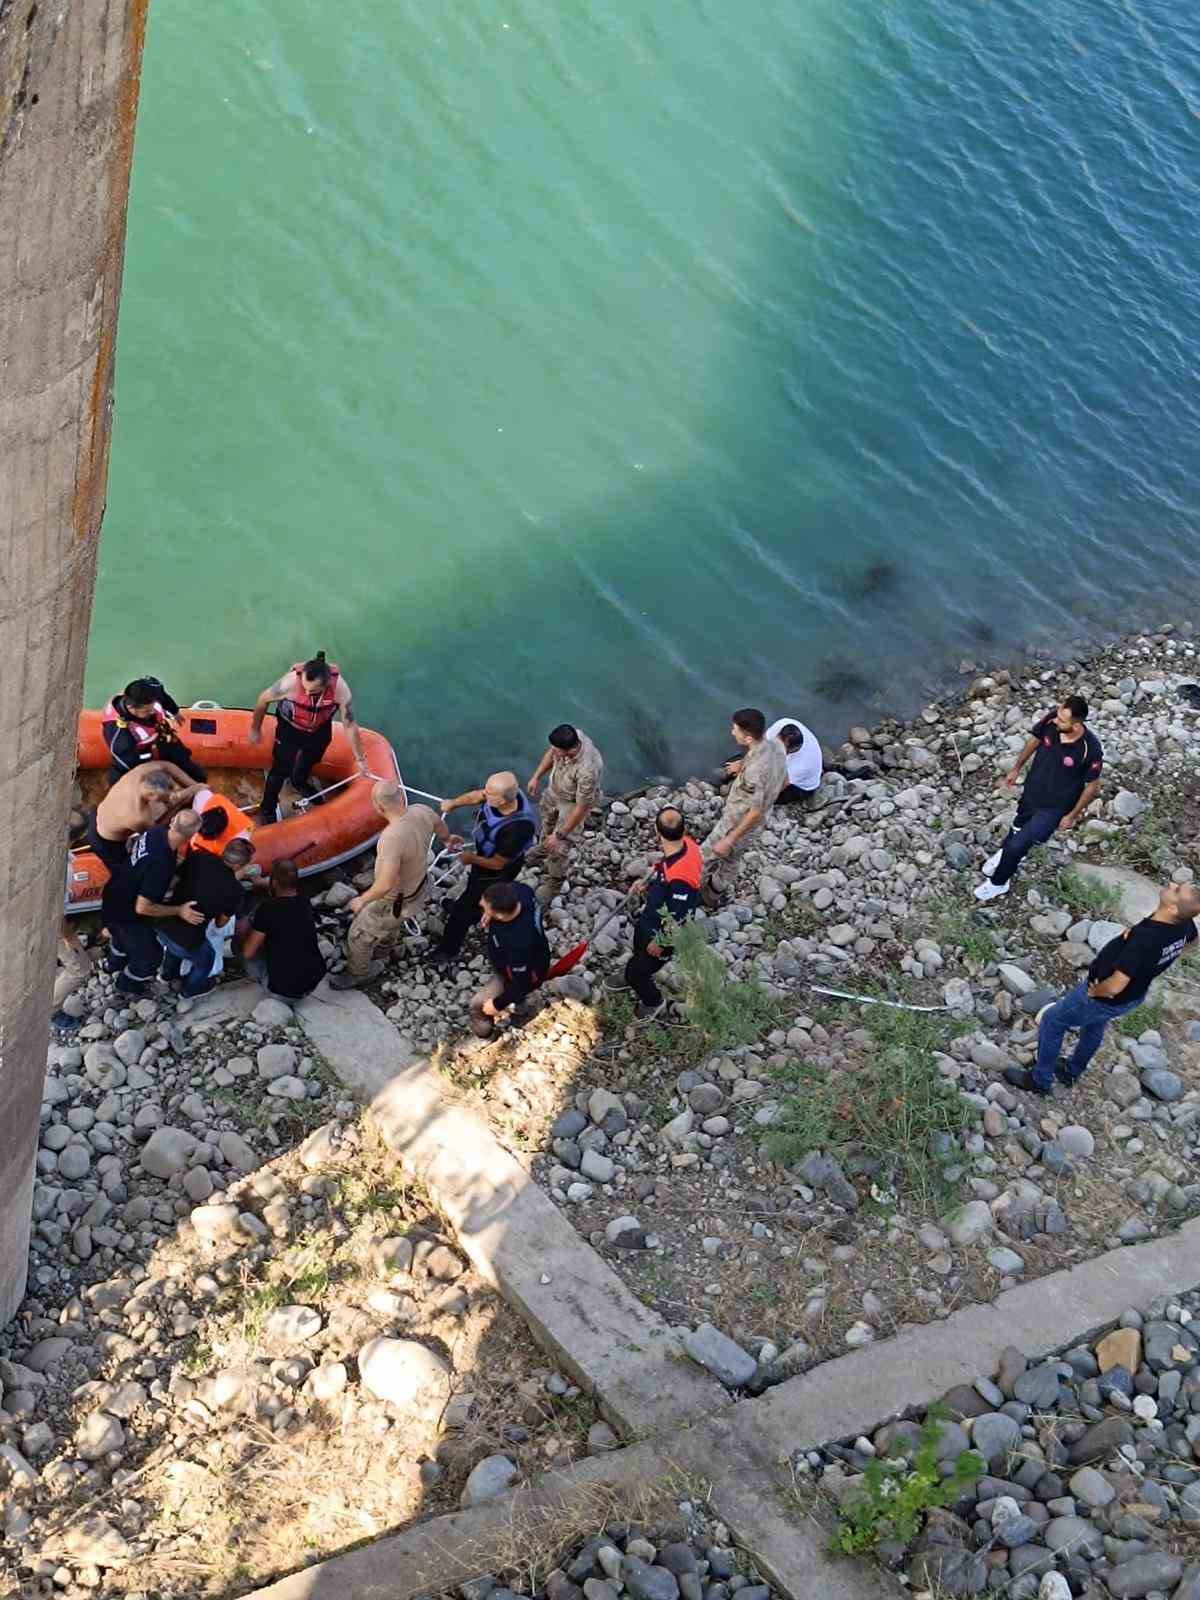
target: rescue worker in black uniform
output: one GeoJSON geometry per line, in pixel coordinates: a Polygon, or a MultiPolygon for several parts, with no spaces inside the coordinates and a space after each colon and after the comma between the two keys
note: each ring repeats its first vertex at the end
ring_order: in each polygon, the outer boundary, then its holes
{"type": "Polygon", "coordinates": [[[657,838],[662,857],[637,887],[645,891],[645,902],[634,929],[634,951],[625,967],[622,981],[608,985],[612,989],[632,988],[638,997],[635,1015],[644,1020],[654,1015],[663,1005],[663,996],[653,979],[671,959],[671,949],[665,942],[664,916],[681,925],[692,916],[700,900],[703,862],[700,846],[687,833],[682,811],[669,805],[658,812],[655,823],[657,838]]]}
{"type": "Polygon", "coordinates": [[[179,706],[157,678],[149,677],[130,681],[123,693],[111,699],[102,716],[102,734],[109,748],[111,762],[107,777],[110,788],[127,772],[142,764],[154,761],[170,762],[196,781],[201,783],[207,775],[194,761],[178,734],[179,706]]]}

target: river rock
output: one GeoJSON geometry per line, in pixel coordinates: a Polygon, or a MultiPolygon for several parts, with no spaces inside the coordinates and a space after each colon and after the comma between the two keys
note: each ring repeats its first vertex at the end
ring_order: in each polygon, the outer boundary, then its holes
{"type": "Polygon", "coordinates": [[[127,1066],[136,1065],[145,1049],[147,1042],[145,1033],[138,1029],[130,1029],[121,1033],[113,1042],[113,1050],[120,1061],[127,1066]]]}
{"type": "Polygon", "coordinates": [[[1093,1523],[1073,1515],[1052,1518],[1042,1532],[1042,1542],[1053,1551],[1069,1550],[1093,1559],[1104,1555],[1104,1543],[1103,1536],[1093,1523]]]}
{"type": "Polygon", "coordinates": [[[460,1506],[465,1509],[494,1498],[508,1490],[519,1475],[517,1467],[507,1456],[497,1454],[484,1457],[470,1472],[460,1496],[460,1506]]]}
{"type": "Polygon", "coordinates": [[[679,1584],[675,1574],[663,1566],[651,1564],[633,1555],[626,1555],[621,1562],[621,1575],[628,1593],[634,1600],[678,1600],[680,1592],[679,1584]]]}
{"type": "Polygon", "coordinates": [[[321,1315],[313,1308],[302,1304],[291,1304],[278,1307],[270,1312],[264,1322],[262,1331],[265,1338],[275,1344],[289,1347],[312,1339],[320,1332],[322,1325],[321,1315]]]}
{"type": "Polygon", "coordinates": [[[69,1519],[55,1542],[72,1562],[79,1565],[109,1568],[121,1566],[131,1557],[131,1548],[124,1536],[103,1517],[96,1514],[89,1514],[79,1520],[69,1519]]]}
{"type": "Polygon", "coordinates": [[[1184,1564],[1180,1557],[1161,1551],[1151,1551],[1136,1555],[1112,1569],[1106,1576],[1106,1582],[1114,1600],[1137,1600],[1154,1592],[1162,1592],[1171,1588],[1182,1576],[1184,1564]]]}
{"type": "Polygon", "coordinates": [[[307,1087],[305,1080],[295,1075],[285,1074],[274,1078],[268,1082],[266,1091],[269,1095],[294,1101],[300,1101],[307,1097],[307,1087]]]}
{"type": "Polygon", "coordinates": [[[296,1054],[292,1046],[285,1044],[267,1044],[260,1047],[257,1052],[257,1066],[259,1076],[268,1082],[282,1076],[293,1074],[296,1062],[296,1054]]]}
{"type": "Polygon", "coordinates": [[[1183,1080],[1175,1073],[1165,1068],[1142,1071],[1140,1082],[1146,1092],[1161,1102],[1170,1103],[1181,1099],[1185,1091],[1183,1080]]]}
{"type": "Polygon", "coordinates": [[[440,1411],[448,1392],[451,1373],[447,1364],[433,1352],[415,1341],[377,1336],[361,1348],[358,1355],[359,1372],[364,1386],[376,1397],[399,1407],[408,1407],[419,1398],[422,1411],[440,1411]]]}
{"type": "Polygon", "coordinates": [[[1095,1138],[1087,1128],[1076,1124],[1069,1124],[1060,1130],[1056,1140],[1068,1157],[1086,1159],[1094,1154],[1095,1138]]]}
{"type": "Polygon", "coordinates": [[[185,1171],[199,1143],[193,1134],[185,1130],[169,1126],[160,1126],[154,1130],[141,1152],[141,1163],[144,1170],[154,1176],[165,1180],[185,1171]]]}
{"type": "Polygon", "coordinates": [[[70,1143],[58,1155],[56,1164],[59,1175],[71,1182],[76,1182],[82,1179],[88,1174],[91,1164],[91,1152],[88,1146],[80,1143],[70,1143]]]}
{"type": "Polygon", "coordinates": [[[267,997],[262,1000],[254,1007],[252,1015],[255,1024],[262,1028],[285,1027],[295,1021],[292,1009],[287,1003],[277,998],[267,997]]]}
{"type": "Polygon", "coordinates": [[[973,1244],[992,1233],[994,1224],[990,1208],[986,1202],[977,1200],[964,1203],[942,1220],[941,1226],[956,1246],[963,1247],[973,1244]]]}
{"type": "Polygon", "coordinates": [[[1131,1374],[1136,1373],[1141,1360],[1142,1335],[1138,1329],[1121,1327],[1113,1330],[1095,1345],[1095,1356],[1101,1375],[1115,1367],[1121,1367],[1131,1374]]]}
{"type": "Polygon", "coordinates": [[[1092,1425],[1069,1449],[1069,1458],[1072,1464],[1084,1464],[1106,1458],[1133,1439],[1132,1425],[1124,1417],[1110,1417],[1092,1425]]]}
{"type": "Polygon", "coordinates": [[[260,1158],[249,1143],[239,1134],[231,1130],[225,1130],[218,1135],[217,1145],[222,1155],[235,1171],[245,1174],[255,1171],[261,1163],[260,1158]]]}
{"type": "Polygon", "coordinates": [[[958,1545],[934,1545],[918,1553],[909,1567],[909,1578],[914,1589],[930,1591],[940,1596],[963,1597],[981,1594],[986,1589],[988,1569],[982,1557],[958,1545]]]}
{"type": "Polygon", "coordinates": [[[103,1411],[95,1411],[87,1417],[76,1433],[75,1449],[80,1458],[87,1461],[96,1461],[108,1453],[121,1450],[125,1441],[124,1429],[118,1419],[103,1411]]]}
{"type": "Polygon", "coordinates": [[[695,1362],[709,1371],[729,1388],[741,1387],[751,1379],[757,1370],[757,1361],[732,1340],[710,1323],[702,1323],[684,1336],[684,1344],[688,1354],[695,1362]]]}
{"type": "Polygon", "coordinates": [[[1012,1418],[1002,1413],[987,1413],[976,1418],[972,1426],[971,1446],[989,1465],[1003,1456],[1016,1445],[1022,1435],[1020,1425],[1012,1418]]]}
{"type": "Polygon", "coordinates": [[[1032,992],[1035,987],[1035,980],[1024,969],[1013,963],[1001,963],[998,968],[998,974],[1004,987],[1010,994],[1019,997],[1032,992]]]}

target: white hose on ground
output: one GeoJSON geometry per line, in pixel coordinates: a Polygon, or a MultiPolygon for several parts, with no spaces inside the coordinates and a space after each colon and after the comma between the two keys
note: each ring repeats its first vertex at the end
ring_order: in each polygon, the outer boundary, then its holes
{"type": "Polygon", "coordinates": [[[917,1005],[892,1001],[876,997],[855,994],[814,985],[810,985],[811,992],[823,995],[866,1004],[878,1004],[891,1008],[914,1012],[939,1012],[946,1011],[951,1008],[943,1004],[939,1006],[917,1005]]]}

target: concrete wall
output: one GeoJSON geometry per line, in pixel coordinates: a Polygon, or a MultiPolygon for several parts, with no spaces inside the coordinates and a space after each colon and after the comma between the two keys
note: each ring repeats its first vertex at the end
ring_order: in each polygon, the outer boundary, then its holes
{"type": "Polygon", "coordinates": [[[130,171],[147,0],[0,0],[0,1325],[12,1316],[24,1292],[33,1164],[64,876],[65,834],[100,527],[105,503],[115,345],[130,171]]]}

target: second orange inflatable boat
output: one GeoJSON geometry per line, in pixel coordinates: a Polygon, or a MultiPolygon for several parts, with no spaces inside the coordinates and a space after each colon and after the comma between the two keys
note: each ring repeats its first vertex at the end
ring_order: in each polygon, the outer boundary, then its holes
{"type": "MultiPolygon", "coordinates": [[[[371,780],[354,777],[358,769],[343,728],[337,724],[324,759],[314,768],[314,779],[322,790],[349,778],[324,803],[254,830],[255,860],[266,874],[279,859],[294,858],[303,877],[347,862],[370,847],[384,825],[371,803],[371,780]]],[[[179,712],[179,735],[199,766],[218,776],[213,788],[221,789],[221,773],[245,773],[255,792],[252,806],[262,785],[249,774],[265,773],[271,761],[276,719],[266,716],[259,744],[249,744],[251,712],[200,703],[179,712]]],[[[98,909],[107,872],[96,856],[87,849],[72,853],[66,910],[70,914],[98,909]]],[[[107,770],[111,758],[101,730],[101,711],[85,710],[80,714],[77,759],[81,778],[107,770]]],[[[395,753],[384,736],[362,727],[362,741],[369,771],[377,778],[400,779],[395,753]]],[[[248,798],[235,793],[230,797],[246,808],[248,798]]]]}

